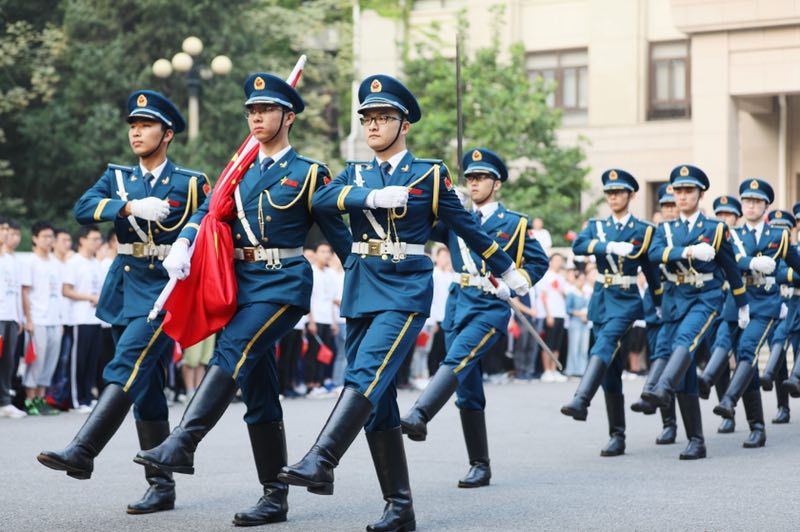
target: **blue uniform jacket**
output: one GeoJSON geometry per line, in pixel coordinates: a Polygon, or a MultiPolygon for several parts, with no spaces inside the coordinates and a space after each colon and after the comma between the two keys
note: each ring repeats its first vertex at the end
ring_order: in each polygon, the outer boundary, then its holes
{"type": "MultiPolygon", "coordinates": [[[[470,248],[478,250],[492,272],[499,276],[512,265],[512,259],[490,238],[482,231],[472,216],[463,208],[452,186],[446,167],[441,161],[417,159],[408,151],[385,184],[380,170],[375,162],[349,162],[344,170],[327,186],[317,191],[313,199],[314,210],[325,216],[348,214],[355,241],[381,240],[364,213],[365,200],[371,191],[389,185],[401,185],[409,188],[409,199],[406,208],[372,210],[376,220],[393,240],[415,244],[424,244],[430,239],[432,228],[437,219],[463,238],[470,248]]],[[[410,255],[396,263],[389,257],[351,254],[344,263],[345,273],[344,296],[341,309],[342,316],[353,318],[370,316],[388,310],[415,312],[425,316],[429,315],[432,297],[432,261],[428,256],[410,255]]]]}
{"type": "Polygon", "coordinates": [[[647,256],[654,231],[654,225],[631,216],[625,227],[618,232],[611,216],[606,219],[591,219],[575,240],[572,247],[573,251],[576,255],[595,255],[598,272],[598,276],[588,310],[588,319],[596,323],[602,324],[613,318],[627,317],[633,320],[644,318],[643,306],[636,282],[626,289],[624,286],[614,285],[605,286],[605,275],[612,275],[615,271],[610,261],[614,261],[620,275],[636,277],[640,266],[648,281],[648,288],[656,306],[661,305],[661,297],[662,291],[657,267],[651,264],[647,256]],[[634,247],[632,254],[624,257],[606,254],[607,242],[630,242],[634,247]]]}
{"type": "MultiPolygon", "coordinates": [[[[344,260],[350,252],[351,236],[340,215],[317,221],[312,212],[311,196],[328,181],[329,171],[322,163],[303,157],[291,149],[280,160],[275,162],[262,176],[257,164],[252,164],[239,185],[245,216],[260,245],[265,248],[295,248],[303,246],[308,232],[314,222],[318,221],[321,229],[337,254],[344,260]]],[[[305,310],[309,309],[313,278],[311,266],[303,256],[281,259],[281,269],[266,269],[264,262],[234,261],[238,287],[236,303],[240,306],[255,302],[269,302],[294,305],[305,310]]],[[[210,196],[194,215],[180,236],[193,241],[202,220],[208,212],[210,196]]],[[[235,248],[253,247],[238,216],[230,224],[235,248]]]]}
{"type": "Polygon", "coordinates": [[[700,273],[713,273],[713,278],[707,281],[700,287],[684,283],[680,284],[670,283],[670,297],[666,298],[662,310],[662,318],[666,321],[679,321],[697,301],[709,292],[722,290],[723,282],[727,279],[737,306],[742,306],[747,303],[745,288],[734,257],[734,252],[728,238],[726,225],[722,221],[706,217],[700,213],[691,231],[687,232],[687,226],[679,220],[661,223],[656,231],[648,255],[653,264],[665,264],[667,272],[674,274],[682,273],[680,265],[688,271],[700,273]],[[687,246],[701,243],[705,242],[714,247],[716,254],[714,260],[706,262],[682,258],[682,253],[687,246]],[[668,242],[665,224],[670,224],[672,239],[671,246],[668,242]]]}
{"type": "MultiPolygon", "coordinates": [[[[126,325],[130,319],[147,316],[169,277],[160,261],[126,255],[118,255],[113,262],[106,278],[96,310],[97,317],[113,325],[126,325]]],[[[118,242],[125,244],[142,242],[127,218],[118,215],[128,200],[148,198],[139,164],[131,167],[110,164],[99,179],[76,203],[73,210],[74,216],[81,225],[113,220],[118,242]],[[116,175],[117,169],[122,175],[125,191],[119,190],[116,175]]],[[[151,234],[154,244],[172,244],[192,214],[205,199],[210,187],[205,174],[179,167],[168,160],[150,195],[168,200],[170,205],[170,212],[167,218],[158,224],[140,219],[135,219],[143,232],[151,234]]]]}
{"type": "MultiPolygon", "coordinates": [[[[506,209],[499,203],[497,210],[481,225],[482,229],[512,257],[521,273],[526,276],[531,287],[539,281],[548,268],[548,257],[539,243],[533,236],[531,222],[523,215],[506,209]]],[[[454,299],[454,305],[448,305],[442,327],[447,330],[461,327],[473,320],[478,319],[504,331],[508,324],[511,310],[508,303],[499,299],[493,294],[485,292],[479,287],[461,287],[455,282],[449,286],[449,299],[454,299]]],[[[464,263],[456,234],[441,224],[437,224],[432,238],[446,244],[450,250],[454,272],[467,272],[467,267],[464,263]]],[[[481,273],[486,275],[486,263],[480,255],[469,249],[473,261],[481,273]]]]}

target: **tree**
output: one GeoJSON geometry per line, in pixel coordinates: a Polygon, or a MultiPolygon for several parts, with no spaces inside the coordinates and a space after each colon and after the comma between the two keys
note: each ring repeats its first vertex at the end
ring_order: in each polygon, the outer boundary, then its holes
{"type": "MultiPolygon", "coordinates": [[[[496,38],[491,46],[476,50],[468,57],[462,57],[464,133],[464,149],[479,146],[495,150],[509,164],[512,177],[500,194],[511,208],[533,216],[541,217],[552,234],[555,245],[567,245],[563,235],[570,230],[577,230],[584,219],[594,212],[594,204],[582,213],[580,208],[581,192],[590,187],[585,179],[589,170],[585,165],[584,140],[573,146],[559,145],[556,131],[561,125],[561,111],[547,105],[546,98],[555,87],[546,85],[540,80],[530,81],[526,72],[524,50],[521,45],[513,45],[508,52],[508,60],[502,62],[500,48],[496,38]]],[[[453,60],[444,56],[440,50],[452,47],[453,43],[442,43],[437,28],[433,28],[423,43],[416,44],[412,58],[405,62],[405,77],[411,90],[418,96],[423,112],[423,121],[413,126],[413,148],[416,155],[444,158],[453,172],[457,166],[455,65],[453,60]]]]}

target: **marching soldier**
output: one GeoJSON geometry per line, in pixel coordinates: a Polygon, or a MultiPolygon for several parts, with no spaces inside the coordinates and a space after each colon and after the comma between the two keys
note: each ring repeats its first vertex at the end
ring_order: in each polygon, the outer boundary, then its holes
{"type": "MultiPolygon", "coordinates": [[[[116,348],[114,357],[104,370],[105,386],[94,409],[71,443],[62,451],[44,451],[36,457],[44,465],[78,479],[90,479],[93,469],[93,461],[119,428],[133,403],[140,448],[148,449],[160,444],[169,433],[167,402],[163,392],[165,372],[172,353],[173,342],[161,329],[162,316],[149,323],[146,317],[169,277],[162,263],[178,235],[209,191],[209,184],[204,174],[176,166],[167,156],[169,144],[185,127],[184,119],[172,102],[157,92],[141,89],[128,97],[129,142],[140,163],[134,166],[110,165],[97,182],[75,204],[74,213],[78,223],[86,224],[113,220],[118,241],[118,254],[111,266],[97,305],[97,317],[112,324],[116,348]]],[[[136,514],[169,510],[174,507],[175,491],[172,474],[149,467],[144,472],[150,487],[141,500],[128,506],[127,513],[136,514]]]]}
{"type": "Polygon", "coordinates": [[[700,169],[689,164],[673,168],[670,177],[680,215],[678,220],[662,223],[657,230],[649,255],[652,262],[665,264],[666,288],[663,309],[663,322],[658,339],[656,357],[669,358],[654,388],[643,392],[641,398],[659,406],[667,406],[676,392],[689,444],[679,457],[684,461],[705,458],[707,453],[702,428],[694,353],[723,305],[722,285],[726,277],[739,310],[739,325],[746,325],[749,318],[745,289],[737,269],[732,247],[725,237],[726,226],[723,222],[705,217],[699,210],[699,202],[709,185],[708,176],[700,169]]]}
{"type": "Polygon", "coordinates": [[[629,211],[630,202],[639,188],[637,180],[629,173],[620,169],[609,169],[601,175],[607,203],[612,213],[607,219],[592,219],[573,244],[573,252],[577,255],[595,255],[599,274],[590,302],[588,318],[593,324],[595,342],[591,350],[589,363],[572,400],[561,408],[562,413],[582,422],[586,419],[590,402],[602,382],[606,402],[610,439],[606,447],[601,450],[601,456],[617,456],[625,453],[625,412],[621,378],[624,362],[617,354],[623,337],[635,321],[644,318],[643,307],[637,284],[638,269],[641,268],[647,279],[648,287],[656,307],[660,307],[662,291],[657,268],[646,258],[654,230],[652,224],[636,219],[629,211]]]}
{"type": "MultiPolygon", "coordinates": [[[[782,383],[784,387],[792,397],[800,397],[800,363],[798,363],[799,358],[795,353],[792,373],[782,383]]],[[[797,353],[800,346],[800,312],[800,306],[796,312],[795,317],[791,326],[791,332],[794,338],[793,345],[793,352],[797,353]]],[[[800,201],[793,206],[793,214],[796,221],[800,216],[800,201]]],[[[798,279],[797,271],[792,270],[792,281],[796,287],[800,287],[800,279],[798,279]]]]}
{"type": "Polygon", "coordinates": [[[314,208],[327,217],[348,213],[354,237],[351,254],[344,263],[345,281],[341,312],[347,319],[347,370],[343,392],[312,448],[299,463],[284,468],[278,478],[290,484],[307,487],[314,494],[332,494],[334,469],[362,427],[366,428],[367,438],[386,505],[381,520],[366,529],[378,531],[415,530],[415,519],[393,378],[422,327],[430,309],[432,293],[432,262],[424,253],[424,246],[437,219],[453,230],[487,263],[487,268],[501,276],[510,289],[524,295],[530,285],[498,243],[488,237],[459,202],[445,167],[440,160],[416,159],[405,147],[410,126],[422,117],[416,98],[401,82],[385,74],[366,77],[359,87],[359,111],[367,143],[374,153],[372,162],[350,162],[331,184],[314,194],[314,208]]]}
{"type": "MultiPolygon", "coordinates": [[[[238,290],[236,313],[218,336],[206,375],[186,409],[180,424],[160,446],[137,454],[135,462],[165,471],[194,474],[193,457],[199,443],[218,421],[240,387],[247,409],[245,416],[259,480],[264,494],[253,507],[234,515],[234,525],[245,526],[286,521],[288,486],[276,477],[287,459],[282,409],[280,403],[274,344],[309,311],[313,279],[311,266],[302,254],[302,246],[313,223],[311,195],[328,181],[328,170],[323,164],[299,155],[289,144],[289,131],[305,104],[296,90],[279,77],[264,72],[249,76],[244,85],[245,108],[249,129],[260,145],[257,160],[249,169],[234,192],[235,217],[229,222],[234,238],[235,270],[238,290]]],[[[189,248],[209,208],[210,196],[181,233],[165,263],[170,274],[180,279],[187,276],[190,266],[189,248]]],[[[332,216],[319,225],[340,256],[347,257],[351,242],[350,234],[340,217],[332,216]]]]}
{"type": "MultiPolygon", "coordinates": [[[[488,485],[491,477],[484,409],[485,401],[481,369],[478,362],[502,335],[512,315],[508,300],[512,295],[506,284],[497,280],[498,286],[494,287],[482,256],[467,248],[466,243],[452,231],[442,226],[434,238],[447,244],[453,258],[454,280],[450,287],[444,323],[447,355],[437,371],[410,411],[401,421],[403,432],[413,441],[425,441],[427,434],[427,425],[455,391],[471,469],[457,484],[463,489],[488,485]]],[[[548,258],[541,246],[533,237],[532,226],[527,217],[506,209],[495,197],[508,176],[506,165],[498,155],[488,149],[476,148],[463,155],[463,168],[473,205],[473,215],[483,230],[512,257],[518,270],[527,277],[530,287],[538,283],[548,266],[548,258]]]]}
{"type": "MultiPolygon", "coordinates": [[[[699,396],[704,399],[709,399],[711,387],[715,387],[718,400],[722,400],[730,380],[729,358],[738,340],[740,329],[738,323],[738,310],[729,286],[726,282],[723,286],[724,301],[722,310],[719,316],[713,321],[706,338],[704,342],[711,343],[710,355],[703,372],[698,380],[699,396]]],[[[735,246],[735,230],[742,215],[741,203],[735,196],[725,195],[714,199],[713,206],[715,216],[724,222],[727,227],[726,235],[730,243],[735,246]]],[[[735,428],[735,417],[729,418],[723,418],[716,432],[722,434],[734,433],[735,428]]]]}

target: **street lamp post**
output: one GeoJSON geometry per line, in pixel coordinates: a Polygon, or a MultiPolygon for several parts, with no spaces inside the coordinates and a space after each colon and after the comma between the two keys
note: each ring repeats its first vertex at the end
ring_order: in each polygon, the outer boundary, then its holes
{"type": "Polygon", "coordinates": [[[188,137],[190,141],[197,137],[199,130],[199,98],[201,81],[211,79],[214,74],[223,76],[229,74],[232,68],[232,61],[226,55],[218,55],[212,59],[210,69],[195,60],[203,51],[203,43],[198,37],[189,36],[182,42],[182,51],[175,54],[171,60],[160,58],[153,63],[152,68],[154,75],[160,78],[168,78],[174,71],[184,74],[189,98],[188,105],[188,137]]]}

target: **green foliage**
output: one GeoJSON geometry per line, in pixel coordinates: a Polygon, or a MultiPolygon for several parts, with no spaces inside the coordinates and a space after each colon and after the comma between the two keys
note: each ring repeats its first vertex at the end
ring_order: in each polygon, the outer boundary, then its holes
{"type": "MultiPolygon", "coordinates": [[[[561,111],[547,106],[546,99],[552,88],[528,79],[523,48],[519,45],[512,46],[503,59],[499,44],[477,50],[462,58],[464,134],[464,151],[476,146],[485,147],[497,152],[509,163],[512,178],[500,192],[504,202],[514,210],[542,218],[553,236],[554,245],[567,245],[562,236],[569,230],[578,230],[583,219],[592,215],[594,208],[582,213],[580,209],[581,192],[588,188],[583,138],[576,146],[563,146],[558,143],[557,130],[561,125],[561,111]]],[[[417,156],[444,158],[454,173],[458,165],[456,134],[457,113],[456,98],[455,61],[444,56],[439,50],[453,47],[433,38],[415,46],[415,55],[405,63],[405,77],[412,91],[417,95],[423,111],[423,121],[413,126],[410,142],[417,156]]]]}

